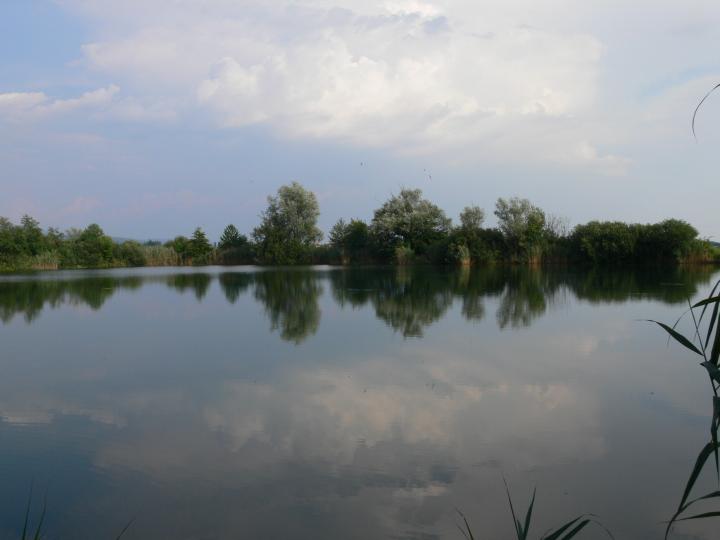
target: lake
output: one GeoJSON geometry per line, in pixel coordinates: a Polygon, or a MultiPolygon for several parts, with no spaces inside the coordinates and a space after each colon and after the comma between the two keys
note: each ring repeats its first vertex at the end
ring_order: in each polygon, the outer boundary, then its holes
{"type": "MultiPolygon", "coordinates": [[[[388,268],[297,268],[213,267],[70,271],[0,276],[0,538],[18,538],[33,483],[32,520],[36,523],[45,497],[47,538],[113,539],[133,520],[124,538],[405,539],[460,539],[458,508],[466,515],[478,539],[512,538],[515,533],[502,477],[507,478],[516,508],[524,514],[534,486],[537,490],[531,538],[580,514],[593,513],[617,538],[658,539],[677,505],[700,448],[708,441],[712,392],[698,360],[644,318],[673,323],[694,299],[706,297],[720,273],[709,267],[656,271],[388,268]]],[[[672,538],[717,538],[717,521],[679,523],[672,538]]],[[[577,538],[607,538],[600,528],[588,528],[577,538]]],[[[699,491],[716,488],[712,474],[701,476],[699,491]]]]}

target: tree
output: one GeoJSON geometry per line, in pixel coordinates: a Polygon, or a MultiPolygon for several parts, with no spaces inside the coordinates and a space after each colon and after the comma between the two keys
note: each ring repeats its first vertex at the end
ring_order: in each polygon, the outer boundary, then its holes
{"type": "Polygon", "coordinates": [[[218,245],[219,249],[227,249],[243,247],[247,242],[247,238],[239,233],[238,229],[232,224],[228,224],[225,228],[220,238],[218,245]]]}
{"type": "Polygon", "coordinates": [[[499,227],[504,236],[512,255],[534,261],[538,259],[541,253],[544,240],[545,214],[541,209],[533,205],[529,200],[515,197],[508,200],[501,198],[497,200],[494,213],[498,219],[499,227]]]}
{"type": "Polygon", "coordinates": [[[0,217],[0,254],[4,258],[11,259],[18,256],[22,253],[22,240],[19,238],[18,229],[8,218],[0,217]]]}
{"type": "Polygon", "coordinates": [[[361,220],[353,219],[347,224],[341,217],[332,228],[329,235],[330,244],[340,252],[341,258],[351,261],[356,261],[362,259],[367,258],[367,251],[369,244],[369,229],[366,223],[361,220]]]}
{"type": "Polygon", "coordinates": [[[572,240],[575,251],[580,257],[595,263],[617,263],[628,262],[634,257],[639,229],[622,222],[606,222],[592,221],[585,224],[576,226],[572,234],[572,240]]]}
{"type": "Polygon", "coordinates": [[[476,232],[480,230],[484,221],[485,217],[484,211],[479,206],[470,206],[464,208],[460,214],[461,229],[462,229],[466,232],[476,232]]]}
{"type": "Polygon", "coordinates": [[[194,264],[203,264],[207,262],[209,255],[213,252],[213,247],[202,228],[197,227],[188,243],[187,255],[191,258],[194,264]]]}
{"type": "Polygon", "coordinates": [[[21,232],[23,239],[25,252],[30,255],[37,255],[45,249],[44,235],[38,221],[28,215],[23,215],[21,219],[21,232]]]}
{"type": "Polygon", "coordinates": [[[64,236],[61,231],[55,228],[51,227],[47,231],[46,238],[46,242],[49,249],[54,250],[59,250],[61,247],[64,240],[64,236]]]}
{"type": "Polygon", "coordinates": [[[343,218],[340,218],[333,226],[330,231],[329,236],[329,241],[332,246],[342,251],[345,246],[345,242],[348,231],[348,225],[343,218]]]}
{"type": "Polygon", "coordinates": [[[261,214],[262,222],[253,232],[253,237],[258,246],[260,256],[266,262],[280,264],[295,264],[305,262],[309,260],[312,248],[322,239],[322,233],[317,226],[317,219],[319,215],[319,206],[315,195],[297,182],[279,188],[277,195],[268,197],[268,208],[261,214]]]}
{"type": "Polygon", "coordinates": [[[244,264],[253,262],[254,258],[253,253],[253,247],[245,236],[240,234],[235,226],[231,224],[224,229],[218,245],[219,249],[216,260],[219,264],[244,264]]]}
{"type": "Polygon", "coordinates": [[[96,224],[92,224],[80,231],[73,230],[71,238],[64,247],[62,265],[71,267],[76,266],[88,268],[107,267],[112,265],[114,250],[114,243],[112,239],[106,235],[100,226],[96,224]]]}
{"type": "Polygon", "coordinates": [[[369,227],[364,221],[356,219],[352,219],[346,228],[346,232],[344,241],[345,246],[349,253],[351,258],[357,258],[366,252],[369,245],[369,227]]]}
{"type": "Polygon", "coordinates": [[[185,263],[186,259],[189,255],[189,250],[190,242],[187,237],[181,235],[174,238],[173,240],[166,242],[165,247],[173,249],[178,256],[181,263],[185,263]]]}
{"type": "Polygon", "coordinates": [[[451,226],[451,221],[439,207],[427,200],[422,198],[422,191],[418,189],[402,189],[398,195],[393,196],[374,212],[374,216],[370,228],[381,254],[387,257],[393,254],[398,247],[405,247],[418,254],[424,254],[429,246],[447,235],[451,226]]]}
{"type": "Polygon", "coordinates": [[[115,246],[115,258],[119,261],[131,267],[139,267],[144,266],[148,263],[146,257],[140,242],[129,240],[115,246]]]}

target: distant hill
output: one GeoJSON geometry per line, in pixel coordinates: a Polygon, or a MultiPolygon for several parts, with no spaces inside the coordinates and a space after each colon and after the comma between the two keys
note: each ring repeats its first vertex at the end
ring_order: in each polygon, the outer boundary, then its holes
{"type": "Polygon", "coordinates": [[[132,238],[118,237],[111,237],[114,242],[120,244],[124,243],[128,241],[133,241],[137,242],[141,244],[145,244],[149,242],[164,244],[168,240],[158,239],[147,239],[141,240],[132,238]]]}

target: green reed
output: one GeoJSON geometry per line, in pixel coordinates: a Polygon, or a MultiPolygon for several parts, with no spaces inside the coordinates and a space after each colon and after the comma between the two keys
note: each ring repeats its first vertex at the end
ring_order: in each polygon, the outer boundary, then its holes
{"type": "MultiPolygon", "coordinates": [[[[582,514],[568,521],[561,526],[555,529],[544,533],[540,538],[542,540],[569,540],[573,538],[577,535],[589,525],[594,524],[600,527],[612,540],[614,537],[601,523],[596,520],[594,515],[590,514],[582,514]]],[[[536,489],[533,490],[532,496],[527,510],[523,519],[518,519],[507,482],[503,478],[505,485],[510,510],[514,525],[515,532],[517,540],[528,540],[529,536],[529,532],[532,522],[533,511],[536,499],[536,489]]],[[[461,511],[457,510],[463,521],[462,526],[458,524],[458,528],[466,540],[476,540],[468,521],[466,517],[461,511]]]]}
{"type": "Polygon", "coordinates": [[[720,517],[720,511],[702,512],[687,516],[689,509],[698,503],[720,499],[720,467],[718,435],[718,429],[720,425],[720,333],[720,297],[717,293],[720,286],[720,280],[713,288],[708,297],[703,300],[693,304],[688,300],[689,309],[671,326],[657,321],[650,321],[660,326],[668,335],[668,339],[673,339],[686,349],[699,356],[703,360],[699,364],[706,369],[713,393],[712,399],[713,409],[710,431],[710,440],[699,453],[686,485],[677,509],[667,524],[665,535],[666,540],[672,527],[676,522],[720,517]],[[700,475],[711,457],[713,456],[718,485],[718,489],[702,495],[691,498],[691,494],[700,475]],[[692,324],[692,334],[688,336],[682,334],[676,329],[681,320],[689,314],[692,324]]]}

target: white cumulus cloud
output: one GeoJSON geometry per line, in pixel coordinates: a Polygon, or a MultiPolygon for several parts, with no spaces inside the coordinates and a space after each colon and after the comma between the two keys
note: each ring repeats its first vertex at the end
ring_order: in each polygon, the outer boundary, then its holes
{"type": "MultiPolygon", "coordinates": [[[[125,2],[120,6],[103,2],[69,2],[88,16],[108,21],[111,13],[117,29],[105,38],[83,46],[85,61],[92,68],[126,79],[137,92],[167,100],[171,95],[178,106],[204,110],[218,126],[230,128],[262,124],[284,137],[328,139],[361,146],[388,148],[403,152],[450,151],[488,157],[510,157],[522,150],[528,157],[559,162],[593,162],[605,167],[609,160],[588,140],[577,146],[581,120],[595,104],[600,63],[604,51],[602,43],[588,32],[529,26],[496,5],[479,8],[463,2],[427,2],[412,0],[361,3],[316,1],[256,3],[247,1],[243,6],[224,0],[202,2],[174,2],[171,9],[163,2],[125,2]]],[[[609,166],[616,168],[618,161],[611,156],[609,166]]]]}

